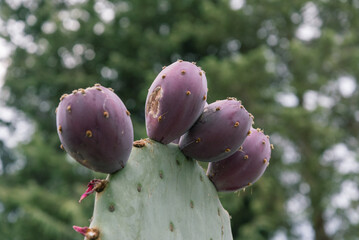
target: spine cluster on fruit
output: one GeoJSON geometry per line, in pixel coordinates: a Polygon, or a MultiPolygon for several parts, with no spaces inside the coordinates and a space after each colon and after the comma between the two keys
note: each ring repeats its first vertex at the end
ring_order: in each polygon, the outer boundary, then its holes
{"type": "Polygon", "coordinates": [[[207,104],[207,81],[205,72],[194,63],[179,60],[162,69],[149,89],[146,101],[145,116],[148,139],[133,142],[133,128],[129,112],[119,97],[110,89],[97,84],[91,88],[74,90],[71,94],[63,94],[56,112],[57,129],[62,148],[80,164],[95,171],[109,174],[107,179],[95,179],[90,182],[86,191],[80,198],[80,202],[92,193],[97,192],[93,219],[89,227],[80,227],[74,226],[74,230],[84,235],[86,239],[114,239],[120,236],[124,239],[156,239],[160,237],[168,239],[232,239],[228,214],[222,207],[218,198],[217,192],[237,191],[251,185],[261,177],[269,164],[273,146],[262,130],[253,128],[253,115],[248,112],[241,102],[232,97],[207,104]],[[207,174],[195,161],[209,162],[207,174]],[[192,219],[189,226],[185,219],[192,219]]]}

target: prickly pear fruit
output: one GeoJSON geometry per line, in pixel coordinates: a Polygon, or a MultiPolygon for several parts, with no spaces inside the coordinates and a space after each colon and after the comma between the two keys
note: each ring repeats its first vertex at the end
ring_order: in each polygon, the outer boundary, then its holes
{"type": "Polygon", "coordinates": [[[168,144],[182,135],[194,124],[202,112],[206,102],[207,86],[207,82],[205,74],[202,70],[193,63],[185,61],[179,60],[161,71],[152,84],[147,95],[145,111],[147,133],[150,138],[164,144],[168,144]]]}
{"type": "Polygon", "coordinates": [[[72,94],[68,95],[63,95],[59,104],[56,117],[58,134],[63,147],[69,155],[70,155],[81,164],[95,171],[106,173],[112,173],[122,169],[125,165],[131,152],[133,139],[133,128],[129,113],[120,98],[109,89],[108,89],[97,84],[93,87],[85,89],[74,90],[72,94]]]}
{"type": "MultiPolygon", "coordinates": [[[[99,231],[98,239],[104,240],[123,239],[149,239],[204,240],[216,239],[233,240],[230,225],[230,219],[228,214],[221,205],[217,191],[200,166],[193,159],[187,158],[183,155],[175,144],[164,145],[149,139],[135,141],[127,166],[123,170],[107,176],[108,183],[103,191],[96,193],[94,212],[89,229],[99,231]]],[[[86,229],[82,232],[88,233],[86,229]]]]}
{"type": "Polygon", "coordinates": [[[216,187],[217,191],[235,191],[245,187],[249,186],[258,180],[264,172],[269,164],[272,146],[269,141],[269,137],[264,135],[263,131],[259,129],[255,129],[251,128],[251,133],[244,142],[241,148],[228,158],[217,162],[210,163],[207,170],[207,175],[216,187]]]}
{"type": "Polygon", "coordinates": [[[201,161],[211,162],[223,159],[235,153],[235,152],[241,145],[247,136],[253,122],[250,115],[239,101],[234,98],[227,98],[229,99],[217,101],[207,106],[198,120],[187,133],[182,136],[180,140],[179,147],[185,155],[201,161]]]}

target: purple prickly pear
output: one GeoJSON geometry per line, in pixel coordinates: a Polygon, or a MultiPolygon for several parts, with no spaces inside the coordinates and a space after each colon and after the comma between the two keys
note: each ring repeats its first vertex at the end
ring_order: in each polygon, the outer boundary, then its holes
{"type": "Polygon", "coordinates": [[[207,170],[207,175],[214,184],[217,190],[222,192],[227,191],[235,191],[245,187],[249,186],[258,180],[262,175],[269,164],[269,162],[271,155],[271,150],[274,146],[269,143],[269,136],[265,136],[262,130],[252,128],[251,133],[244,142],[241,148],[228,158],[217,162],[210,163],[207,170]]]}
{"type": "Polygon", "coordinates": [[[97,84],[93,87],[85,89],[74,90],[72,94],[62,96],[57,110],[57,128],[62,148],[77,161],[83,165],[95,171],[106,173],[112,173],[122,169],[125,165],[131,152],[133,139],[133,129],[130,114],[119,97],[109,89],[97,84]]]}
{"type": "Polygon", "coordinates": [[[145,112],[147,133],[150,138],[164,144],[168,144],[182,135],[193,125],[203,111],[207,96],[207,82],[205,74],[202,70],[194,64],[186,61],[178,60],[178,61],[163,69],[156,78],[152,84],[147,95],[145,112]]]}
{"type": "Polygon", "coordinates": [[[185,155],[201,161],[211,162],[223,159],[235,153],[235,152],[241,145],[247,136],[253,122],[250,114],[246,110],[241,103],[234,98],[227,98],[229,99],[217,101],[205,107],[201,116],[188,132],[183,135],[180,140],[179,147],[185,155]]]}

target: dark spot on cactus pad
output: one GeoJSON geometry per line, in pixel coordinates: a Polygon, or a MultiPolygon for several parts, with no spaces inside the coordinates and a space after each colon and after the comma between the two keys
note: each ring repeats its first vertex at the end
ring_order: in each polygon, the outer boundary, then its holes
{"type": "Polygon", "coordinates": [[[146,146],[146,141],[141,139],[142,140],[137,140],[133,142],[133,146],[137,148],[141,148],[145,146],[146,146]]]}
{"type": "Polygon", "coordinates": [[[200,179],[203,183],[203,177],[204,176],[200,175],[200,179]]]}
{"type": "Polygon", "coordinates": [[[194,208],[194,204],[192,200],[190,202],[190,207],[193,208],[194,208]]]}
{"type": "Polygon", "coordinates": [[[163,171],[161,170],[160,169],[159,176],[162,180],[163,178],[163,171]]]}
{"type": "Polygon", "coordinates": [[[161,87],[159,86],[154,89],[149,98],[146,107],[146,113],[147,113],[153,117],[156,118],[158,117],[159,109],[159,102],[163,95],[163,92],[161,87]]]}
{"type": "Polygon", "coordinates": [[[181,73],[183,75],[187,72],[184,70],[182,70],[181,73]]]}
{"type": "Polygon", "coordinates": [[[220,209],[218,207],[217,212],[219,217],[221,214],[220,213],[220,209]]]}
{"type": "Polygon", "coordinates": [[[177,159],[176,158],[176,163],[179,167],[181,164],[181,162],[177,159]]]}
{"type": "Polygon", "coordinates": [[[202,76],[202,71],[201,72],[200,70],[199,75],[202,76]]]}
{"type": "Polygon", "coordinates": [[[251,133],[250,129],[247,134],[248,137],[251,133]]]}
{"type": "Polygon", "coordinates": [[[203,97],[203,100],[206,100],[207,98],[205,94],[203,97]]]}
{"type": "Polygon", "coordinates": [[[110,212],[114,212],[115,211],[115,207],[112,203],[108,208],[108,209],[110,212]]]}
{"type": "Polygon", "coordinates": [[[220,109],[220,107],[216,107],[216,109],[214,110],[219,111],[220,109]]]}
{"type": "Polygon", "coordinates": [[[142,186],[139,182],[137,186],[137,191],[140,192],[142,191],[142,186]]]}
{"type": "Polygon", "coordinates": [[[166,76],[166,74],[163,74],[162,77],[163,80],[166,76]]]}
{"type": "Polygon", "coordinates": [[[174,225],[171,221],[169,227],[171,232],[175,231],[174,230],[174,225]]]}

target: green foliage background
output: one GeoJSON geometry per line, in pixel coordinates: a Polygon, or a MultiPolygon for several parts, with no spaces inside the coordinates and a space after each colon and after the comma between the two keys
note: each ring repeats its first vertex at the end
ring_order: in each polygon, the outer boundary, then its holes
{"type": "Polygon", "coordinates": [[[255,117],[255,126],[264,129],[276,147],[272,155],[271,165],[259,182],[238,194],[221,194],[222,202],[232,216],[232,229],[235,239],[319,239],[358,239],[359,233],[358,153],[359,119],[359,95],[357,90],[348,95],[341,91],[340,79],[351,79],[357,89],[359,74],[359,0],[330,1],[278,0],[265,1],[261,0],[243,1],[213,0],[203,1],[145,0],[119,1],[97,0],[36,0],[22,1],[0,0],[0,37],[8,41],[12,49],[1,100],[16,110],[16,117],[11,120],[0,119],[0,126],[15,132],[17,122],[23,119],[32,124],[33,134],[27,132],[29,139],[15,147],[6,146],[6,138],[0,141],[1,172],[0,177],[0,225],[1,239],[82,239],[71,229],[72,225],[87,226],[92,213],[93,204],[90,198],[79,205],[77,201],[90,179],[104,175],[91,173],[69,158],[60,150],[55,123],[55,109],[62,94],[97,83],[114,88],[131,112],[136,139],[146,137],[144,121],[144,107],[147,90],[163,65],[167,65],[178,59],[197,62],[206,72],[209,87],[208,102],[236,96],[255,117]],[[313,38],[304,41],[299,32],[302,27],[310,25],[318,34],[313,38]],[[347,185],[353,194],[346,195],[348,203],[343,205],[333,200],[347,185]],[[15,32],[20,32],[25,40],[19,40],[15,32]],[[343,165],[352,160],[351,166],[343,165]]]}

